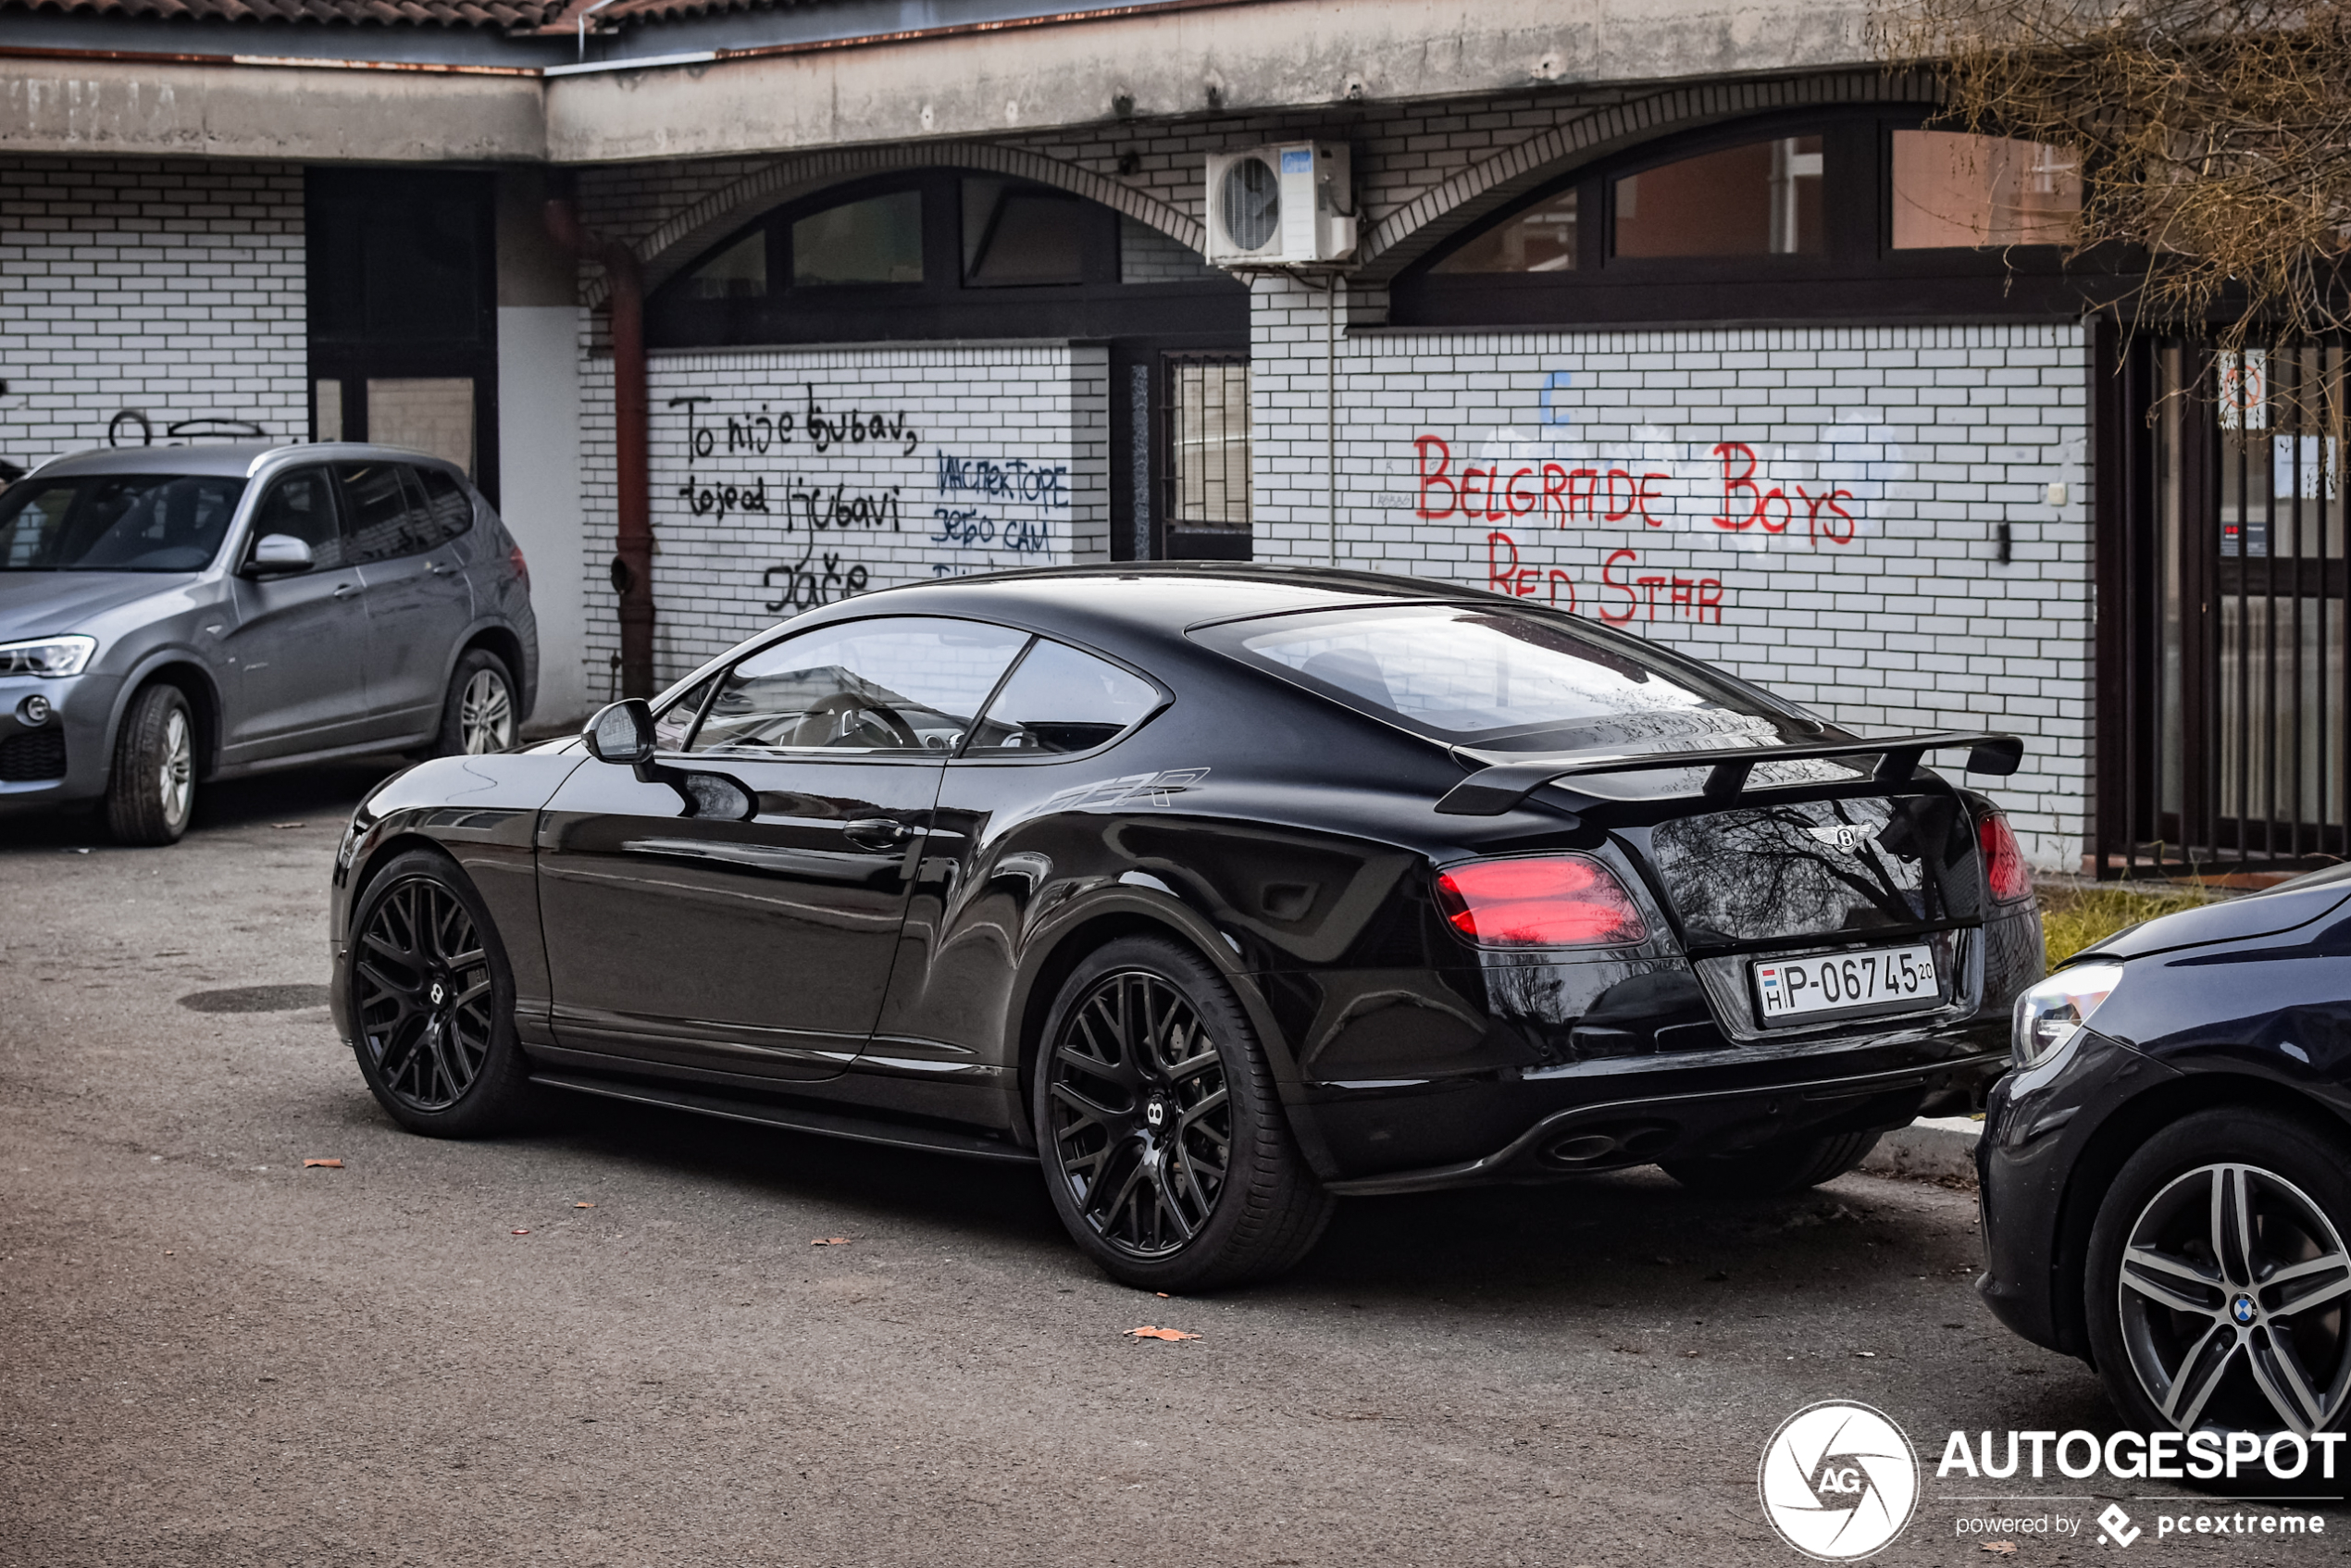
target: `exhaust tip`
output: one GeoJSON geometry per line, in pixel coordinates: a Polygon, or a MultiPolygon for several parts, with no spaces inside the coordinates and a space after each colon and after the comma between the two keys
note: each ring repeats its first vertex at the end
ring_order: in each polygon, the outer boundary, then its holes
{"type": "Polygon", "coordinates": [[[1638,1123],[1598,1127],[1585,1127],[1569,1130],[1542,1146],[1537,1158],[1555,1167],[1573,1169],[1646,1163],[1669,1147],[1676,1134],[1671,1126],[1658,1123],[1638,1123]]]}

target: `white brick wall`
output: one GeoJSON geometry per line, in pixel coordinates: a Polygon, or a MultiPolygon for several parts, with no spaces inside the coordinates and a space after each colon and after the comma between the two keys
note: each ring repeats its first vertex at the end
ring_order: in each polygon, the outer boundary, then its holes
{"type": "MultiPolygon", "coordinates": [[[[2090,604],[2085,338],[2078,325],[1519,333],[1358,333],[1337,344],[1338,564],[1496,588],[1560,604],[1689,651],[1863,730],[1987,724],[2029,737],[2024,771],[1990,784],[2041,865],[2078,865],[2089,810],[2090,604]],[[2000,524],[2010,527],[2014,565],[1997,563],[2000,524]],[[2050,484],[2069,486],[2064,505],[2047,504],[2050,484]]],[[[1257,558],[1317,563],[1327,557],[1323,299],[1300,288],[1261,281],[1253,312],[1257,558]]]]}
{"type": "Polygon", "coordinates": [[[160,442],[169,423],[204,417],[252,421],[275,439],[308,439],[303,177],[294,166],[182,161],[14,158],[0,163],[0,456],[22,466],[106,442],[109,420],[124,408],[144,413],[160,442]]]}
{"type": "MultiPolygon", "coordinates": [[[[1019,344],[698,352],[655,355],[651,368],[651,452],[658,668],[665,681],[794,612],[864,591],[948,575],[1100,559],[1107,556],[1107,355],[1101,348],[1044,342],[1019,344]]],[[[591,582],[606,582],[615,537],[610,358],[589,360],[583,380],[582,459],[586,565],[591,582]]],[[[587,685],[594,701],[612,691],[617,601],[608,591],[591,593],[587,685]]]]}

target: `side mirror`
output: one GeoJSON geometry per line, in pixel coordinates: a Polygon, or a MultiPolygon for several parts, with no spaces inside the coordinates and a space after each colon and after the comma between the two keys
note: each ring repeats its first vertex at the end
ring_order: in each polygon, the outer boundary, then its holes
{"type": "Polygon", "coordinates": [[[582,735],[591,756],[606,763],[640,767],[651,763],[657,751],[657,737],[648,703],[641,699],[629,699],[609,704],[591,717],[582,735]]]}
{"type": "Polygon", "coordinates": [[[316,563],[311,547],[302,540],[287,534],[267,534],[255,541],[242,574],[253,578],[296,575],[312,571],[316,563]]]}

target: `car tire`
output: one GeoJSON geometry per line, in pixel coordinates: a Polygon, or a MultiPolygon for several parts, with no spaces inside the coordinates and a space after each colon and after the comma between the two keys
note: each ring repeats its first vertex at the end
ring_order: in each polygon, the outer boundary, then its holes
{"type": "Polygon", "coordinates": [[[343,986],[359,1066],[372,1094],[392,1118],[413,1133],[464,1139],[513,1130],[534,1121],[539,1101],[514,1024],[514,980],[498,932],[478,893],[454,861],[433,850],[400,853],[370,881],[357,901],[337,984],[343,986]]]}
{"type": "Polygon", "coordinates": [[[2250,1108],[2219,1108],[2184,1117],[2151,1136],[2123,1165],[2101,1200],[2091,1233],[2084,1279],[2086,1325],[2098,1373],[2112,1400],[2137,1430],[2309,1431],[2343,1429],[2351,1387],[2351,1153],[2341,1139],[2289,1116],[2250,1108]],[[2251,1245],[2239,1247],[2245,1213],[2252,1215],[2251,1245]]]}
{"type": "Polygon", "coordinates": [[[1820,1185],[1855,1169],[1878,1142],[1882,1133],[1873,1130],[1778,1141],[1745,1153],[1661,1162],[1661,1168],[1680,1184],[1694,1190],[1715,1194],[1776,1195],[1820,1185]]]}
{"type": "Polygon", "coordinates": [[[1299,1262],[1318,1241],[1336,1205],[1304,1164],[1287,1123],[1270,1068],[1246,1014],[1225,979],[1194,951],[1168,939],[1135,935],[1113,941],[1083,960],[1062,986],[1046,1023],[1033,1074],[1032,1101],[1040,1157],[1054,1207],[1079,1248],[1113,1277],[1142,1289],[1191,1292],[1271,1277],[1299,1262]]]}
{"type": "Polygon", "coordinates": [[[121,722],[102,808],[106,829],[114,840],[127,845],[159,846],[172,844],[183,837],[193,815],[196,742],[193,716],[186,697],[176,686],[155,683],[137,692],[121,722]]]}
{"type": "Polygon", "coordinates": [[[435,757],[509,751],[518,735],[519,709],[512,673],[501,657],[486,649],[474,647],[459,657],[445,695],[441,725],[430,753],[435,757]]]}

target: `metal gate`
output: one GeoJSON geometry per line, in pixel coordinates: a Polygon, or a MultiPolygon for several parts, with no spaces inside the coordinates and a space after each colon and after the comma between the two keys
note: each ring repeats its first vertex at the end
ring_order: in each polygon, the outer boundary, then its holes
{"type": "Polygon", "coordinates": [[[2099,616],[2099,876],[2304,868],[2345,856],[2351,728],[2345,723],[2345,575],[2343,450],[2347,367],[2344,342],[2272,343],[2228,355],[2189,342],[2108,343],[2101,356],[2099,616]]]}

